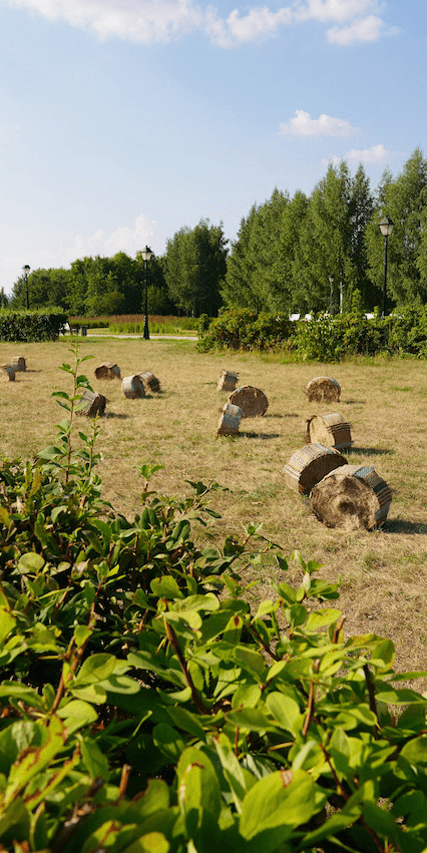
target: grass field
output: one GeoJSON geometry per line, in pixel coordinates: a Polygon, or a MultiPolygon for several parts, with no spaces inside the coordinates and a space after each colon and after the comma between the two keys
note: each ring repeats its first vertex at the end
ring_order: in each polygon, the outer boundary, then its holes
{"type": "MultiPolygon", "coordinates": [[[[397,648],[396,670],[427,670],[427,604],[425,594],[427,575],[426,451],[427,393],[427,362],[384,359],[353,361],[335,365],[283,364],[271,356],[260,357],[250,354],[197,354],[194,342],[88,337],[81,341],[80,354],[94,357],[83,366],[94,387],[108,398],[106,414],[101,420],[99,448],[105,456],[98,469],[103,481],[105,498],[128,516],[139,510],[141,483],[135,468],[144,462],[164,464],[151,483],[162,493],[183,495],[191,491],[185,480],[216,481],[227,489],[212,493],[210,505],[221,513],[221,519],[214,522],[213,533],[220,538],[228,531],[241,532],[248,522],[263,522],[263,533],[279,543],[287,556],[297,547],[306,559],[315,559],[323,564],[322,576],[335,579],[341,572],[343,579],[340,607],[346,615],[347,633],[375,633],[392,638],[397,648]],[[386,526],[377,532],[329,530],[311,514],[307,501],[286,488],[281,470],[296,448],[303,446],[306,418],[329,411],[340,411],[352,425],[353,450],[346,454],[349,462],[372,464],[393,490],[393,500],[386,526]],[[228,395],[215,390],[221,369],[239,371],[240,384],[251,384],[264,390],[270,402],[265,417],[243,420],[238,438],[216,438],[219,413],[228,395]],[[93,369],[106,360],[118,363],[122,377],[149,370],[159,378],[163,393],[140,400],[129,400],[122,394],[120,381],[96,381],[93,369]],[[309,380],[318,374],[335,377],[342,387],[341,404],[309,404],[302,392],[309,380]]],[[[68,338],[47,344],[0,344],[0,364],[22,354],[26,358],[27,372],[18,374],[15,383],[0,383],[0,455],[30,457],[53,440],[62,412],[50,394],[55,390],[70,390],[70,378],[58,367],[73,360],[68,338]]],[[[247,578],[260,580],[252,595],[268,598],[269,580],[280,576],[273,563],[251,568],[247,578]]]]}

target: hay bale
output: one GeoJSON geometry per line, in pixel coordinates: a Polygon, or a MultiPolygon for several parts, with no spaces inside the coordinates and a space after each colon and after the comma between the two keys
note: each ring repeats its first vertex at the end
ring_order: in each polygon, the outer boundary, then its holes
{"type": "Polygon", "coordinates": [[[216,435],[236,435],[239,430],[240,421],[242,416],[242,409],[238,406],[228,402],[224,405],[219,422],[216,435]]]}
{"type": "Polygon", "coordinates": [[[143,384],[146,393],[157,393],[161,391],[160,383],[153,373],[148,371],[138,374],[138,375],[143,384]]]}
{"type": "Polygon", "coordinates": [[[79,414],[89,417],[93,417],[104,414],[105,408],[107,401],[106,397],[101,394],[92,392],[87,388],[83,393],[80,399],[80,403],[78,413],[79,414]]]}
{"type": "Polygon", "coordinates": [[[238,388],[230,394],[229,401],[232,405],[236,405],[242,409],[242,417],[244,418],[260,416],[264,415],[268,408],[268,400],[264,392],[257,388],[247,385],[238,388]]]}
{"type": "Polygon", "coordinates": [[[121,387],[124,394],[127,398],[132,399],[141,398],[145,397],[145,391],[143,383],[138,375],[131,375],[133,376],[124,377],[122,381],[121,387]]]}
{"type": "Polygon", "coordinates": [[[26,362],[25,358],[21,356],[22,357],[13,357],[11,361],[11,365],[15,371],[25,371],[26,369],[26,362]]]}
{"type": "Polygon", "coordinates": [[[225,370],[222,370],[218,381],[217,390],[230,392],[235,390],[237,383],[239,374],[237,373],[225,370]]]}
{"type": "Polygon", "coordinates": [[[352,443],[351,432],[351,426],[340,413],[336,413],[320,415],[314,415],[306,421],[306,443],[318,443],[328,447],[333,447],[338,450],[343,450],[351,448],[352,443]]]}
{"type": "Polygon", "coordinates": [[[392,497],[391,490],[387,484],[377,473],[373,467],[369,467],[357,465],[345,465],[330,473],[313,488],[310,497],[311,508],[317,518],[329,527],[349,529],[365,529],[370,530],[381,526],[386,521],[392,497]]]}
{"type": "Polygon", "coordinates": [[[332,378],[328,377],[316,377],[309,382],[304,392],[310,402],[339,402],[340,398],[341,388],[338,382],[332,378]]]}
{"type": "Polygon", "coordinates": [[[308,494],[318,482],[322,480],[326,474],[339,467],[347,464],[346,458],[339,452],[331,448],[316,443],[306,445],[292,455],[289,461],[282,470],[288,487],[302,494],[308,494]]]}
{"type": "Polygon", "coordinates": [[[0,365],[0,381],[4,382],[15,381],[15,371],[13,367],[9,364],[0,365]]]}
{"type": "Polygon", "coordinates": [[[120,369],[115,363],[111,362],[105,362],[99,366],[95,370],[95,375],[97,379],[108,379],[108,380],[121,378],[120,369]]]}

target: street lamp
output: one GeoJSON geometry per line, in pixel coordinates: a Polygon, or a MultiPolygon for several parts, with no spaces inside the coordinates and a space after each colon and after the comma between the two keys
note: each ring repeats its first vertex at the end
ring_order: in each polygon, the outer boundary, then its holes
{"type": "Polygon", "coordinates": [[[382,311],[381,315],[384,320],[386,315],[387,299],[387,266],[388,244],[388,238],[391,234],[394,228],[394,224],[390,217],[385,216],[379,224],[379,228],[385,239],[384,246],[384,279],[383,288],[382,311]]]}
{"type": "Polygon", "coordinates": [[[28,264],[27,264],[22,267],[22,268],[24,275],[26,290],[26,305],[28,311],[29,309],[29,295],[28,280],[28,276],[30,272],[31,268],[28,264]]]}
{"type": "Polygon", "coordinates": [[[334,282],[334,276],[330,274],[329,278],[330,290],[330,299],[329,312],[332,317],[333,314],[333,300],[334,292],[333,288],[334,282]]]}
{"type": "Polygon", "coordinates": [[[145,281],[145,294],[144,313],[144,317],[143,338],[147,340],[150,338],[149,332],[148,317],[148,300],[147,277],[147,270],[148,262],[152,256],[151,250],[147,245],[143,251],[142,249],[142,256],[144,261],[145,281]]]}

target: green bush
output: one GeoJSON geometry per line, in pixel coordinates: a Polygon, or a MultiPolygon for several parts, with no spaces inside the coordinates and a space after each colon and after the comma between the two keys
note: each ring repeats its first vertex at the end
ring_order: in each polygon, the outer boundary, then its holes
{"type": "Polygon", "coordinates": [[[219,349],[248,350],[252,349],[265,350],[282,346],[293,335],[293,325],[289,318],[282,315],[261,313],[248,309],[221,311],[218,317],[212,320],[206,332],[202,334],[198,347],[199,351],[207,351],[211,349],[219,349]]]}
{"type": "Polygon", "coordinates": [[[344,638],[342,613],[334,607],[339,587],[318,577],[319,565],[295,554],[302,580],[295,587],[285,582],[288,560],[250,524],[242,542],[229,533],[220,547],[197,545],[197,527],[209,520],[209,490],[201,483],[191,483],[192,496],[177,501],[151,491],[150,480],[159,466],[142,465],[141,511],[128,521],[103,500],[96,470],[97,421],[85,432],[77,418],[81,390],[89,386],[77,357],[74,367],[62,365],[73,381],[72,392],[54,394],[67,415],[59,425],[56,441],[30,462],[3,459],[0,466],[0,661],[0,846],[9,853],[208,853],[314,853],[315,849],[330,853],[423,853],[427,845],[427,770],[426,697],[396,682],[413,680],[418,674],[393,674],[393,643],[374,634],[344,638]],[[244,581],[245,568],[263,558],[276,558],[282,574],[269,599],[255,602],[244,581]]]}
{"type": "Polygon", "coordinates": [[[23,342],[56,340],[63,326],[67,321],[67,314],[58,309],[54,310],[26,311],[10,311],[6,310],[0,310],[0,341],[23,342]]]}

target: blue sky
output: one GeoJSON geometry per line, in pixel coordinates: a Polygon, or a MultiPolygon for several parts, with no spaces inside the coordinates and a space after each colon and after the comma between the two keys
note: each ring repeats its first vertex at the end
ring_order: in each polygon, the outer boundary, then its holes
{"type": "Polygon", "coordinates": [[[266,0],[266,6],[222,0],[212,4],[194,0],[0,0],[0,153],[1,171],[0,288],[10,292],[25,263],[33,268],[68,266],[76,257],[125,251],[131,256],[147,242],[158,255],[164,252],[167,239],[183,226],[194,227],[202,217],[224,227],[225,236],[232,241],[252,205],[268,199],[276,186],[292,195],[298,188],[309,194],[325,173],[329,162],[346,158],[353,172],[362,160],[374,189],[387,166],[395,176],[418,144],[427,157],[425,93],[427,62],[427,6],[424,0],[283,0],[266,0]]]}

